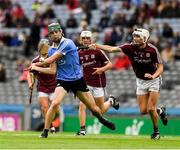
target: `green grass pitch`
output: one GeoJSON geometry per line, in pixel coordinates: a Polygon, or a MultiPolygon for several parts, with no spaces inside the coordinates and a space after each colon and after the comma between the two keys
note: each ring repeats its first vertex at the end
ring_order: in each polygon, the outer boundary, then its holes
{"type": "Polygon", "coordinates": [[[176,136],[165,136],[160,138],[162,139],[158,140],[152,140],[147,136],[129,136],[114,134],[103,134],[95,135],[79,136],[75,136],[74,133],[64,133],[49,134],[49,137],[46,139],[39,138],[39,132],[24,131],[10,132],[6,132],[0,131],[0,149],[16,149],[20,150],[21,149],[180,149],[180,137],[176,136]]]}

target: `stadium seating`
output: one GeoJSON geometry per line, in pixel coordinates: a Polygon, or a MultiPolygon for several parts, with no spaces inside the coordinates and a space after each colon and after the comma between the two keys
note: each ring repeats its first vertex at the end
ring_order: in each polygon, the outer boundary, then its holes
{"type": "MultiPolygon", "coordinates": [[[[23,46],[15,47],[7,47],[5,46],[1,48],[0,58],[4,58],[1,60],[5,63],[7,75],[7,79],[8,79],[6,83],[0,83],[0,104],[28,104],[29,95],[27,83],[20,83],[17,76],[15,75],[16,69],[16,64],[15,59],[23,53],[23,46]]],[[[136,99],[135,94],[135,78],[134,73],[132,69],[128,70],[120,71],[116,70],[108,71],[107,74],[107,96],[111,94],[117,97],[121,104],[119,105],[122,107],[137,107],[136,99]]],[[[159,105],[164,105],[170,108],[180,108],[179,98],[180,96],[180,79],[179,81],[180,73],[180,61],[175,61],[171,70],[166,70],[163,74],[163,84],[161,92],[161,96],[159,101],[159,105]]],[[[162,31],[162,26],[164,22],[168,22],[174,31],[180,31],[179,25],[180,23],[180,19],[152,19],[150,24],[157,24],[162,31]]],[[[61,19],[63,25],[64,25],[69,15],[66,5],[54,5],[53,7],[55,11],[57,18],[61,19]]],[[[20,3],[25,11],[25,14],[32,20],[33,15],[28,15],[33,13],[30,7],[33,1],[27,0],[21,0],[20,3]]],[[[92,21],[90,26],[95,27],[98,23],[101,15],[100,10],[92,10],[92,21]]],[[[75,107],[79,104],[78,100],[74,100],[73,94],[67,96],[63,102],[64,105],[74,105],[75,107]]],[[[118,12],[122,6],[122,1],[117,0],[113,6],[114,12],[118,12]]],[[[71,37],[75,34],[78,33],[78,29],[66,29],[67,37],[71,37]]],[[[37,93],[34,89],[33,95],[33,99],[32,103],[37,105],[37,93]]],[[[4,28],[0,30],[11,32],[16,32],[18,29],[12,29],[4,28]]],[[[79,14],[75,14],[77,21],[80,22],[82,16],[79,14]]],[[[98,34],[102,42],[104,37],[104,31],[98,34]]],[[[131,15],[129,11],[125,10],[120,10],[125,13],[126,13],[127,17],[131,15]]],[[[52,0],[44,0],[44,2],[52,3],[52,0]]],[[[115,54],[111,54],[110,57],[112,60],[115,54]]],[[[100,1],[96,1],[99,6],[101,5],[100,1]]],[[[25,29],[29,34],[29,29],[25,29]]],[[[152,1],[148,1],[148,3],[152,3],[152,1]]]]}

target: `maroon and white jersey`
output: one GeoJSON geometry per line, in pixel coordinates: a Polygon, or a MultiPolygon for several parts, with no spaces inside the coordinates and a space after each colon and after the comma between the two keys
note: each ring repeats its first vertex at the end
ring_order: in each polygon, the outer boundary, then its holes
{"type": "MultiPolygon", "coordinates": [[[[38,72],[37,75],[37,82],[38,80],[37,85],[37,91],[39,92],[50,93],[54,92],[54,91],[56,87],[56,78],[55,78],[56,76],[54,75],[46,74],[38,72]]],[[[33,63],[39,62],[40,57],[38,56],[32,60],[32,64],[33,63]]]]}
{"type": "Polygon", "coordinates": [[[96,50],[81,50],[80,48],[79,52],[80,62],[82,64],[83,70],[83,76],[87,85],[89,85],[95,87],[105,87],[106,85],[106,80],[105,73],[103,73],[100,75],[96,74],[92,75],[92,73],[96,70],[93,68],[99,68],[105,66],[109,61],[109,60],[105,54],[105,53],[98,49],[96,50]]]}
{"type": "Polygon", "coordinates": [[[147,73],[154,74],[157,69],[157,64],[161,64],[162,62],[158,49],[153,45],[149,43],[147,44],[145,48],[141,49],[140,49],[136,46],[134,44],[130,43],[131,44],[125,44],[120,46],[120,47],[124,53],[128,56],[132,64],[133,69],[137,77],[144,80],[149,80],[149,79],[144,77],[145,73],[147,73]]]}

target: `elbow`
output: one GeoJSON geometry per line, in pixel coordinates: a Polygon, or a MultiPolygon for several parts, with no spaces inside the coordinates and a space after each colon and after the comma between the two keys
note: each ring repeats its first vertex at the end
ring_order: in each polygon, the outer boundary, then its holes
{"type": "Polygon", "coordinates": [[[164,72],[164,64],[160,64],[158,67],[158,68],[162,74],[163,70],[164,72]]]}
{"type": "Polygon", "coordinates": [[[162,73],[164,70],[164,65],[162,65],[162,73]]]}

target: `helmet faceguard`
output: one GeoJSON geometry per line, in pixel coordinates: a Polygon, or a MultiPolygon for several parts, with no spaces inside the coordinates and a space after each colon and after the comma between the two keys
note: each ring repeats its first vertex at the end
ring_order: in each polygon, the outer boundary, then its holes
{"type": "Polygon", "coordinates": [[[43,59],[47,57],[48,50],[50,46],[49,41],[48,39],[41,39],[38,45],[38,50],[41,57],[42,59],[43,57],[43,59]]]}
{"type": "Polygon", "coordinates": [[[50,23],[52,24],[48,25],[48,33],[56,31],[60,31],[61,29],[61,27],[59,23],[50,23]]]}
{"type": "Polygon", "coordinates": [[[147,42],[149,38],[150,35],[148,30],[140,28],[137,28],[137,30],[136,28],[132,34],[134,37],[134,35],[138,35],[141,39],[143,39],[144,42],[147,42]]]}
{"type": "Polygon", "coordinates": [[[82,31],[80,35],[81,39],[83,37],[88,37],[92,39],[92,33],[93,32],[89,31],[85,30],[87,31],[82,31]]]}
{"type": "Polygon", "coordinates": [[[81,43],[85,46],[89,46],[92,42],[92,32],[90,31],[84,30],[86,31],[82,31],[80,35],[80,39],[81,43]],[[86,38],[87,39],[88,37],[89,40],[83,40],[86,38]]]}

